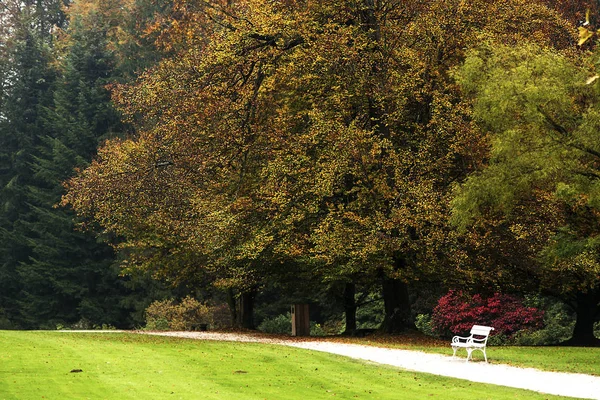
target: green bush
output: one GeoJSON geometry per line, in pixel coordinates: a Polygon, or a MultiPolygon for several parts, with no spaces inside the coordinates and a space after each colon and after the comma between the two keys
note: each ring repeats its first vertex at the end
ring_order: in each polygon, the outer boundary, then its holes
{"type": "Polygon", "coordinates": [[[422,333],[428,336],[436,336],[434,332],[433,333],[432,323],[432,319],[430,314],[418,314],[416,317],[415,321],[415,325],[418,330],[422,333]]]}
{"type": "Polygon", "coordinates": [[[102,323],[104,324],[97,325],[93,325],[93,329],[96,330],[114,330],[118,329],[114,326],[109,324],[102,323]]]}
{"type": "Polygon", "coordinates": [[[89,330],[93,328],[91,321],[84,317],[83,316],[80,320],[70,325],[69,325],[67,329],[74,330],[89,330]]]}
{"type": "Polygon", "coordinates": [[[266,319],[258,326],[258,330],[266,333],[275,334],[291,334],[292,329],[291,314],[287,313],[288,314],[281,314],[275,317],[266,319]]]}
{"type": "Polygon", "coordinates": [[[338,315],[324,322],[321,326],[324,332],[325,336],[335,335],[339,335],[345,331],[345,320],[343,315],[338,315]]]}
{"type": "MultiPolygon", "coordinates": [[[[292,331],[291,313],[287,313],[285,314],[281,314],[275,317],[266,319],[258,326],[258,330],[259,330],[265,333],[285,335],[290,335],[292,331]]],[[[310,325],[310,336],[326,336],[326,332],[321,325],[311,320],[310,325]]]]}
{"type": "Polygon", "coordinates": [[[202,325],[209,326],[212,322],[212,316],[210,308],[206,305],[191,297],[187,296],[178,302],[172,299],[152,302],[146,309],[146,329],[151,330],[170,330],[183,331],[198,330],[202,325]]]}
{"type": "Polygon", "coordinates": [[[571,337],[575,322],[575,315],[566,305],[559,301],[549,298],[534,296],[526,300],[531,304],[545,310],[544,321],[544,328],[532,331],[528,330],[519,331],[513,338],[511,344],[526,346],[537,346],[558,344],[567,340],[571,337]]]}
{"type": "Polygon", "coordinates": [[[153,318],[147,321],[146,328],[147,330],[166,331],[170,330],[170,327],[169,322],[167,319],[158,317],[160,318],[153,318]]]}
{"type": "Polygon", "coordinates": [[[326,336],[326,332],[325,331],[321,325],[311,320],[310,325],[310,336],[326,336]]]}
{"type": "MultiPolygon", "coordinates": [[[[85,318],[81,318],[80,320],[76,322],[69,325],[64,325],[66,324],[60,322],[55,324],[52,328],[54,328],[57,330],[116,330],[116,327],[112,325],[103,323],[99,325],[92,324],[89,320],[85,318]]],[[[51,329],[50,327],[45,329],[51,329]]]]}
{"type": "Polygon", "coordinates": [[[491,346],[501,346],[510,345],[511,341],[506,334],[501,333],[496,335],[491,335],[488,339],[487,345],[491,346]]]}

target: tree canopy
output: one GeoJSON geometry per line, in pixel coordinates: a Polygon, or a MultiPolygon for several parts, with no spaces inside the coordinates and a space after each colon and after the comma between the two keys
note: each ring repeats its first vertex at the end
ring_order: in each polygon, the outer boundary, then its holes
{"type": "Polygon", "coordinates": [[[600,266],[598,262],[598,201],[599,189],[598,158],[600,154],[598,146],[598,89],[585,83],[591,72],[584,62],[534,45],[523,45],[516,48],[487,43],[469,54],[458,76],[463,88],[475,97],[474,115],[492,138],[489,164],[479,172],[470,176],[459,189],[453,203],[453,219],[461,227],[486,224],[485,219],[496,219],[512,236],[512,241],[531,246],[528,271],[539,279],[543,288],[570,301],[579,316],[573,341],[593,342],[593,323],[597,317],[600,299],[600,266]]]}
{"type": "Polygon", "coordinates": [[[280,269],[287,259],[300,260],[324,280],[354,281],[360,277],[383,281],[388,330],[395,331],[411,323],[405,284],[445,268],[447,237],[446,214],[451,185],[476,168],[486,156],[486,141],[470,117],[470,102],[461,98],[449,71],[464,60],[464,51],[487,36],[508,44],[531,40],[565,49],[573,43],[572,29],[558,14],[538,4],[518,0],[500,4],[491,1],[463,2],[328,1],[322,2],[248,0],[241,2],[175,2],[176,19],[166,31],[174,53],[146,72],[136,84],[116,87],[114,98],[137,130],[130,138],[107,141],[92,165],[68,183],[69,192],[63,201],[126,240],[119,245],[132,251],[130,260],[174,279],[189,279],[190,275],[207,275],[217,284],[246,290],[280,269]]]}
{"type": "Polygon", "coordinates": [[[226,298],[240,325],[252,329],[254,301],[286,288],[292,294],[273,303],[315,296],[328,308],[344,307],[348,334],[357,329],[357,305],[366,298],[381,306],[381,329],[393,333],[414,325],[412,305],[427,302],[427,293],[456,288],[493,298],[497,292],[553,294],[570,303],[579,315],[573,342],[591,342],[599,299],[597,146],[595,137],[598,75],[591,55],[598,35],[595,3],[587,0],[492,1],[304,0],[6,0],[0,8],[0,327],[50,327],[84,321],[128,326],[155,294],[155,284],[145,280],[149,275],[171,285],[174,294],[226,298]],[[73,231],[74,224],[91,232],[73,231]]]}

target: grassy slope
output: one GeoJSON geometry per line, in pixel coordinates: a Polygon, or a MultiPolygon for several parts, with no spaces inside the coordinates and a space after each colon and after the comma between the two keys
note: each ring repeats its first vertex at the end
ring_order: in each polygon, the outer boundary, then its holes
{"type": "Polygon", "coordinates": [[[28,332],[0,331],[0,399],[306,399],[327,399],[331,398],[352,399],[420,399],[424,398],[463,399],[547,399],[556,397],[520,390],[402,371],[351,360],[337,356],[285,347],[254,344],[210,342],[129,334],[82,334],[59,332],[28,332]],[[69,372],[80,368],[83,372],[69,372]]]}

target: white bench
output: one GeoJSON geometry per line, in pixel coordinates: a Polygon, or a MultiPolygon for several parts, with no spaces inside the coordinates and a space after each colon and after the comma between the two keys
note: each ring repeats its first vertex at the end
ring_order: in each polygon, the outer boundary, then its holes
{"type": "Polygon", "coordinates": [[[459,348],[465,348],[468,354],[466,362],[468,362],[471,357],[473,350],[479,350],[483,352],[486,364],[487,363],[486,346],[490,332],[495,328],[486,326],[474,325],[470,332],[470,336],[466,337],[457,336],[453,336],[451,345],[453,349],[453,357],[455,357],[456,353],[459,348]]]}

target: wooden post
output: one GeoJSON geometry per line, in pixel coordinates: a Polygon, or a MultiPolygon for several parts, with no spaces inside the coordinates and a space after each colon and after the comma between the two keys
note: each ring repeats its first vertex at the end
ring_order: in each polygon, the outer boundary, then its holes
{"type": "Polygon", "coordinates": [[[310,327],[309,308],[309,304],[295,304],[291,306],[292,330],[292,336],[310,336],[310,327]]]}

